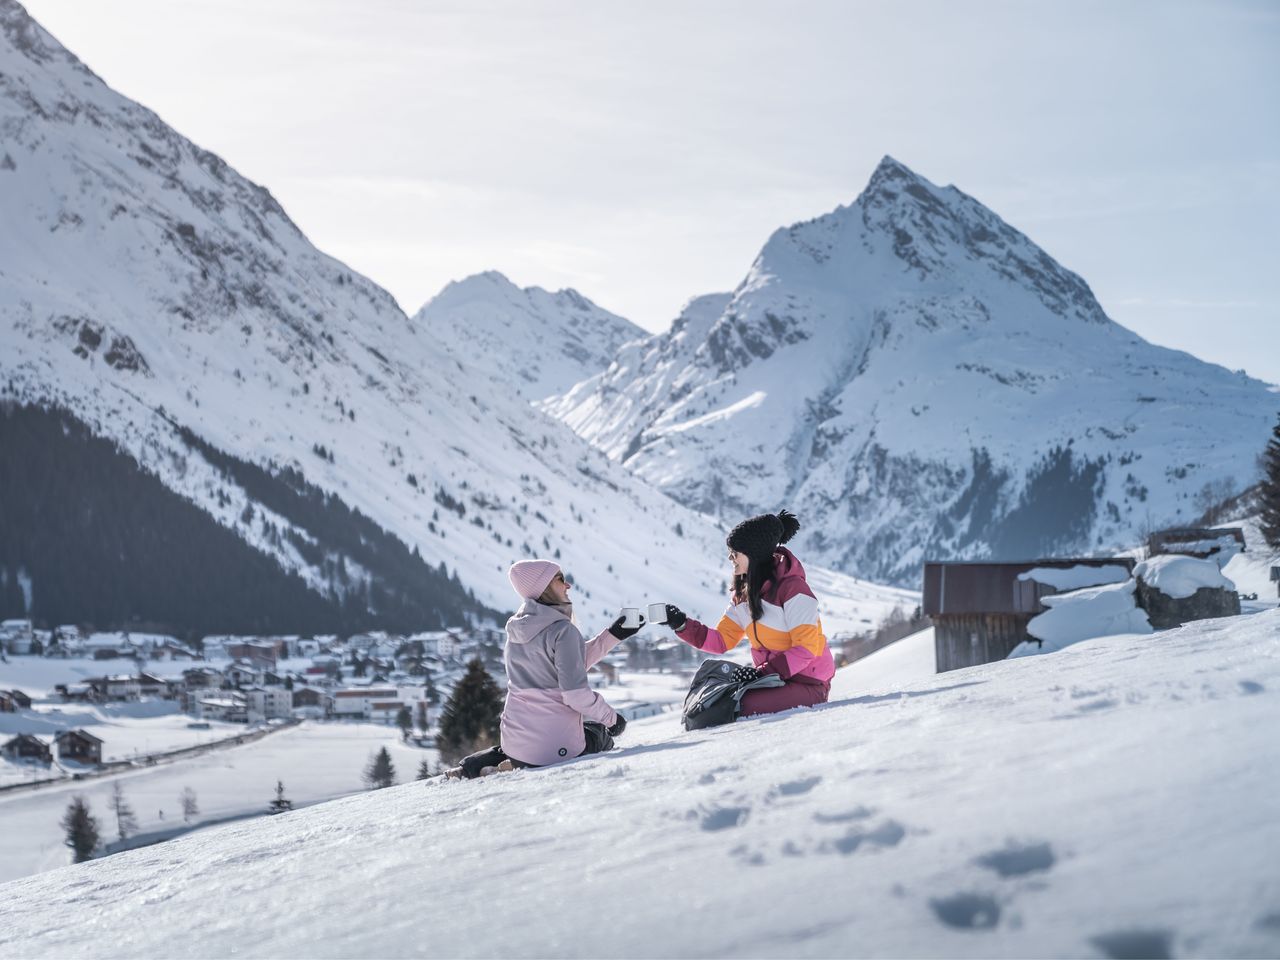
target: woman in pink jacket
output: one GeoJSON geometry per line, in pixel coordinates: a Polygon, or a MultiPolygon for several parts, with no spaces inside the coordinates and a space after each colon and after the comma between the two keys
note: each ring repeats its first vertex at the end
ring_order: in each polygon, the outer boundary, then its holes
{"type": "Polygon", "coordinates": [[[589,686],[586,672],[618,644],[641,629],[622,627],[623,617],[587,642],[572,619],[571,586],[558,564],[549,560],[522,560],[510,567],[509,578],[522,603],[507,623],[504,659],[508,684],[500,731],[500,746],[463,758],[460,774],[471,779],[489,767],[497,767],[509,760],[512,767],[538,767],[613,748],[613,739],[624,731],[626,720],[589,686]]]}
{"type": "Polygon", "coordinates": [[[784,545],[800,527],[798,519],[786,509],[777,514],[752,517],[735,526],[727,537],[728,555],[735,574],[731,602],[714,629],[688,617],[676,607],[668,607],[668,624],[682,641],[708,653],[719,654],[735,648],[745,636],[750,643],[753,666],[738,668],[738,680],[752,680],[771,672],[784,679],[783,686],[752,689],[741,699],[741,717],[827,702],[835,666],[823,631],[816,598],[808,584],[801,563],[784,545]]]}

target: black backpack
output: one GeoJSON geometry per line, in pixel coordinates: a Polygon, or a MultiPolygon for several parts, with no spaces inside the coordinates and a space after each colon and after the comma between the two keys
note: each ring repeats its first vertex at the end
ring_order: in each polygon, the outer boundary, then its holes
{"type": "Polygon", "coordinates": [[[697,670],[685,699],[682,718],[685,731],[732,723],[739,717],[741,699],[750,689],[783,686],[785,682],[778,674],[769,674],[747,683],[735,681],[732,676],[739,664],[729,660],[707,659],[697,670]]]}

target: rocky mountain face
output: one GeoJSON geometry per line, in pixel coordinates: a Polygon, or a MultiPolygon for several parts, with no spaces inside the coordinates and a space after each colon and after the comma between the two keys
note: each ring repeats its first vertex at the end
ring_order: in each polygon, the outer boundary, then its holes
{"type": "MultiPolygon", "coordinates": [[[[473,278],[440,295],[417,320],[408,319],[389,294],[311,245],[265,188],[181,136],[150,111],[113,91],[10,0],[0,0],[0,399],[36,450],[81,451],[34,471],[5,474],[16,490],[58,470],[68,509],[74,502],[106,510],[87,463],[110,463],[113,490],[152,487],[130,470],[154,478],[287,575],[288,591],[298,580],[328,605],[306,604],[305,626],[288,626],[285,612],[271,605],[270,629],[294,631],[332,614],[334,631],[355,627],[366,609],[373,625],[498,612],[512,607],[506,567],[521,556],[560,557],[579,576],[578,613],[585,627],[600,629],[621,604],[663,599],[714,614],[722,603],[723,534],[709,520],[675,504],[528,402],[540,392],[582,377],[634,330],[570,292],[515,291],[501,295],[537,315],[550,331],[495,354],[475,338],[466,346],[446,342],[467,333],[478,338],[494,315],[467,311],[468,290],[497,278],[473,278]],[[55,423],[76,441],[69,444],[41,443],[39,431],[55,423]],[[495,375],[504,365],[520,361],[534,377],[521,382],[495,375]],[[114,458],[91,441],[105,440],[126,458],[114,458]],[[588,340],[578,358],[562,340],[588,340]]],[[[57,526],[58,542],[0,553],[5,582],[40,596],[52,587],[33,576],[34,558],[90,549],[70,523],[57,526]]],[[[874,619],[911,596],[831,576],[845,620],[874,619]]],[[[262,568],[166,499],[163,515],[176,517],[245,577],[262,568]]],[[[139,540],[159,544],[158,511],[128,511],[139,540]]],[[[108,553],[129,532],[110,528],[100,538],[108,553]]],[[[159,580],[132,592],[144,600],[159,580]]]]}
{"type": "Polygon", "coordinates": [[[1198,490],[1247,486],[1280,401],[1273,387],[1147,342],[1108,318],[1086,284],[995,213],[951,185],[941,189],[887,156],[855,202],[819,218],[775,231],[735,291],[694,299],[668,332],[624,347],[605,371],[542,405],[616,460],[693,509],[724,519],[787,505],[812,521],[800,544],[837,569],[914,586],[924,558],[1025,558],[1061,553],[1097,553],[1131,543],[1144,528],[1196,516],[1198,490]]]}

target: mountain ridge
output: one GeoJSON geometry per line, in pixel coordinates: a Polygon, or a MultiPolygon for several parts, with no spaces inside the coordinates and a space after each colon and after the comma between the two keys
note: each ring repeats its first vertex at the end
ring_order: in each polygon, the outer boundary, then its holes
{"type": "Polygon", "coordinates": [[[1085,282],[980,203],[954,187],[938,188],[887,156],[853,204],[774,232],[698,343],[677,343],[677,327],[625,348],[607,371],[542,404],[606,453],[695,510],[725,518],[760,505],[786,504],[824,518],[801,538],[825,564],[875,579],[915,583],[922,559],[1026,558],[1055,552],[1101,552],[1132,541],[1141,527],[1188,519],[1192,497],[1202,486],[1247,485],[1279,401],[1265,383],[1148,343],[1108,318],[1085,282]]]}
{"type": "MultiPolygon", "coordinates": [[[[513,600],[505,569],[521,556],[552,556],[579,578],[578,609],[586,625],[610,622],[619,605],[663,598],[694,611],[716,611],[723,603],[723,534],[709,521],[669,500],[599,453],[470,356],[448,353],[425,325],[412,322],[385,290],[313,247],[266,192],[80,67],[14,0],[0,0],[0,131],[9,161],[0,172],[0,278],[0,393],[7,404],[66,410],[176,492],[322,594],[327,594],[340,546],[263,503],[250,483],[196,453],[186,437],[286,482],[292,476],[394,535],[432,570],[443,563],[485,608],[507,609],[513,600]],[[266,518],[278,535],[265,538],[245,517],[266,518]]],[[[856,624],[914,600],[905,591],[875,588],[832,575],[831,624],[856,624]]],[[[575,317],[598,315],[585,298],[563,294],[561,306],[575,317]]]]}

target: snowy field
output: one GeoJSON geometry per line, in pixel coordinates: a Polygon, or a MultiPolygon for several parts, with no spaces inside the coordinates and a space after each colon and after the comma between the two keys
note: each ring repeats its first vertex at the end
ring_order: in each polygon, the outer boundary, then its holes
{"type": "Polygon", "coordinates": [[[398,728],[366,723],[304,723],[252,743],[117,775],[0,795],[0,880],[9,880],[70,863],[59,822],[72,795],[84,795],[102,826],[103,841],[117,839],[107,806],[113,783],[119,780],[139,820],[139,832],[166,831],[182,824],[179,794],[188,786],[196,791],[200,812],[195,822],[262,813],[273,796],[277,779],[284,781],[287,796],[299,806],[363,791],[361,776],[370,755],[383,745],[389,749],[399,783],[414,779],[420,762],[427,757],[435,768],[437,752],[401,743],[398,728]]]}
{"type": "MultiPolygon", "coordinates": [[[[296,804],[309,804],[363,790],[360,776],[369,755],[383,745],[389,747],[400,783],[414,778],[422,759],[430,759],[433,769],[438,761],[437,751],[402,744],[398,729],[377,724],[337,722],[309,723],[272,734],[261,741],[105,778],[56,784],[0,797],[0,878],[1,882],[70,863],[58,822],[71,795],[83,793],[104,825],[112,781],[120,779],[140,821],[141,833],[170,830],[181,821],[178,795],[186,785],[196,790],[201,810],[197,822],[263,812],[279,778],[296,804]]],[[[639,704],[666,706],[682,703],[690,676],[683,673],[622,673],[618,684],[597,688],[608,701],[625,712],[639,704]]],[[[244,724],[214,724],[215,730],[201,731],[205,739],[246,733],[244,724]]],[[[31,780],[31,769],[0,761],[0,774],[8,773],[10,780],[31,780]]],[[[189,718],[179,715],[160,719],[187,722],[189,718]]],[[[49,768],[39,767],[39,778],[50,776],[49,768]]],[[[114,831],[104,830],[104,839],[115,839],[114,831]]]]}
{"type": "MultiPolygon", "coordinates": [[[[0,885],[0,953],[25,957],[174,956],[1275,956],[1280,953],[1280,809],[1280,740],[1280,610],[1142,636],[1095,639],[1049,655],[990,664],[841,698],[822,707],[684,734],[672,712],[633,723],[617,752],[544,770],[509,773],[474,782],[419,782],[345,798],[278,817],[211,828],[169,843],[0,885]]],[[[266,796],[275,774],[267,764],[259,792],[266,796]]]]}

